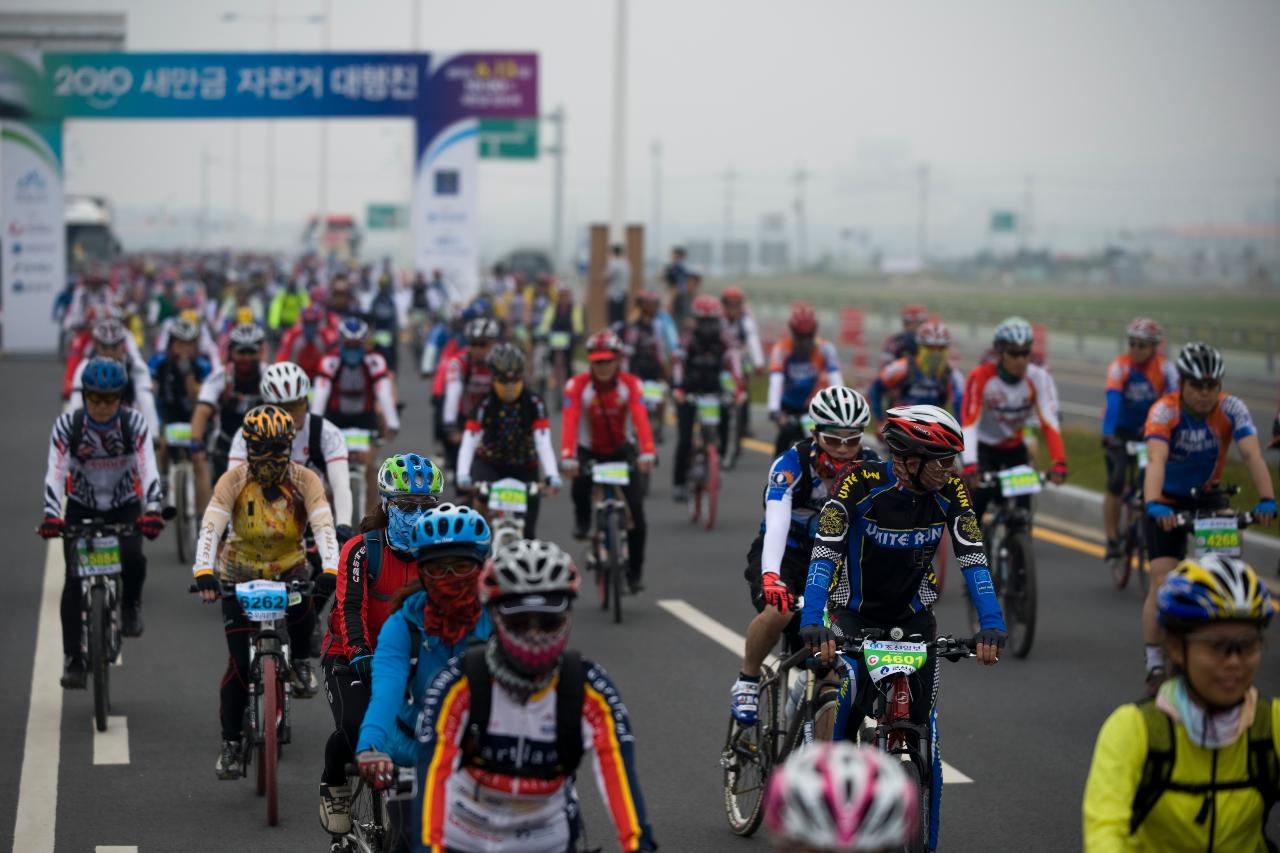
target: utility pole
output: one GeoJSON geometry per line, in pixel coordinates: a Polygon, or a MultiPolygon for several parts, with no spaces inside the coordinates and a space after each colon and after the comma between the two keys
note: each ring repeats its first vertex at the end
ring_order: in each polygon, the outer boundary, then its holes
{"type": "Polygon", "coordinates": [[[723,232],[720,255],[722,268],[727,273],[729,246],[733,234],[734,212],[734,185],[739,176],[731,167],[722,174],[725,184],[723,232]]]}
{"type": "Polygon", "coordinates": [[[564,176],[564,160],[565,154],[564,135],[565,112],[562,105],[546,116],[544,120],[552,124],[554,128],[553,145],[543,150],[554,157],[553,182],[553,209],[551,251],[553,266],[558,272],[562,270],[565,177],[564,176]]]}
{"type": "MultiPolygon", "coordinates": [[[[269,118],[267,122],[266,157],[266,175],[265,180],[266,188],[266,244],[271,247],[274,236],[276,178],[275,165],[275,121],[269,118]]],[[[276,52],[277,41],[278,0],[270,0],[270,7],[267,18],[270,52],[276,52]]]]}
{"type": "Polygon", "coordinates": [[[662,197],[662,143],[656,139],[651,146],[652,184],[652,235],[649,241],[655,258],[660,266],[662,260],[661,225],[662,197]]]}
{"type": "MultiPolygon", "coordinates": [[[[329,139],[329,122],[327,118],[321,118],[319,137],[318,213],[322,224],[327,214],[329,205],[328,193],[329,139]]],[[[322,50],[327,53],[331,50],[332,17],[332,0],[324,0],[323,11],[323,21],[322,50]]]]}
{"type": "Polygon", "coordinates": [[[807,267],[807,215],[804,190],[807,181],[811,175],[803,167],[799,167],[792,177],[795,187],[794,211],[796,220],[797,232],[797,260],[799,268],[802,272],[807,267]]]}
{"type": "Polygon", "coordinates": [[[626,147],[625,143],[626,121],[626,54],[627,0],[616,0],[612,111],[612,148],[610,206],[611,241],[621,243],[625,241],[625,222],[626,208],[625,199],[626,147]]]}
{"type": "Polygon", "coordinates": [[[928,249],[927,240],[929,189],[929,165],[922,161],[918,166],[917,174],[918,190],[918,217],[917,240],[917,257],[923,266],[928,249]]]}

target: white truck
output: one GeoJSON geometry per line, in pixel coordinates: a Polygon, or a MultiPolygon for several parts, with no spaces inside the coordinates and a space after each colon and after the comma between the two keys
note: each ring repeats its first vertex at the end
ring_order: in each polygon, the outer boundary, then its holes
{"type": "Polygon", "coordinates": [[[121,245],[113,230],[110,204],[106,198],[97,196],[67,196],[65,203],[66,249],[68,273],[75,273],[89,267],[108,266],[122,253],[121,245]]]}

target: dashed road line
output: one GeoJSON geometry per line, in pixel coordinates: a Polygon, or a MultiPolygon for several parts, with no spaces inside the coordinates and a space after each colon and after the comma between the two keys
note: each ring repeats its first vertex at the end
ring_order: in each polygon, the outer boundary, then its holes
{"type": "MultiPolygon", "coordinates": [[[[130,756],[127,721],[126,716],[108,716],[108,725],[106,731],[98,731],[95,726],[93,732],[93,765],[126,765],[130,763],[130,756]]],[[[89,724],[94,725],[91,719],[89,724]]]]}

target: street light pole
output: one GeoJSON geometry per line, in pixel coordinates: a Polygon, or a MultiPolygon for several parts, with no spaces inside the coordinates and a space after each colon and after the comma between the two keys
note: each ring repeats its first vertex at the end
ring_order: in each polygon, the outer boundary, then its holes
{"type": "MultiPolygon", "coordinates": [[[[269,247],[273,238],[275,223],[275,184],[276,180],[275,165],[275,119],[268,119],[265,155],[266,155],[266,174],[265,178],[266,202],[266,238],[269,247]]],[[[274,54],[277,44],[277,32],[278,0],[270,0],[269,12],[267,17],[269,50],[274,54]]]]}
{"type": "Polygon", "coordinates": [[[652,236],[649,241],[656,260],[661,263],[662,254],[661,231],[662,195],[662,143],[656,139],[651,146],[652,179],[653,183],[652,197],[652,236]]]}
{"type": "MultiPolygon", "coordinates": [[[[319,137],[318,213],[322,223],[327,215],[329,204],[328,192],[329,142],[329,122],[327,118],[321,118],[319,137]]],[[[331,49],[332,0],[324,0],[322,48],[327,54],[331,49]]]]}
{"type": "Polygon", "coordinates": [[[554,157],[553,182],[553,210],[551,248],[551,256],[554,269],[559,273],[562,269],[565,177],[564,168],[565,149],[564,136],[565,112],[562,104],[544,118],[554,126],[554,143],[544,151],[554,157]]]}
{"type": "Polygon", "coordinates": [[[626,120],[626,46],[627,0],[616,0],[612,112],[612,146],[610,216],[612,240],[622,243],[625,231],[625,171],[626,147],[625,142],[626,120]]]}

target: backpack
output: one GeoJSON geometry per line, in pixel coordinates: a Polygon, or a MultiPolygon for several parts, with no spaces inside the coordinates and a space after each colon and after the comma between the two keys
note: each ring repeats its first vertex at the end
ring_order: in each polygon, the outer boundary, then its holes
{"type": "MultiPolygon", "coordinates": [[[[87,414],[86,409],[82,408],[75,411],[73,415],[68,442],[68,456],[75,456],[82,445],[87,414]]],[[[130,412],[122,408],[119,413],[121,434],[126,457],[134,452],[134,438],[132,430],[130,412]]]]}
{"type": "MultiPolygon", "coordinates": [[[[1134,834],[1166,790],[1207,795],[1197,818],[1198,823],[1208,817],[1212,801],[1210,795],[1219,791],[1254,788],[1262,795],[1264,806],[1261,826],[1265,828],[1270,810],[1280,797],[1280,759],[1277,755],[1272,732],[1272,700],[1259,700],[1254,721],[1246,734],[1248,741],[1248,777],[1244,780],[1190,784],[1173,782],[1171,778],[1176,758],[1175,724],[1171,718],[1157,707],[1154,699],[1147,699],[1136,704],[1142,714],[1148,737],[1148,750],[1139,784],[1135,793],[1131,811],[1130,834],[1134,834]]],[[[1268,840],[1268,849],[1276,849],[1268,840]]]]}
{"type": "Polygon", "coordinates": [[[492,699],[492,680],[485,656],[486,644],[478,643],[465,650],[461,657],[462,669],[467,678],[470,696],[469,722],[462,744],[462,765],[519,777],[554,779],[574,774],[584,753],[581,727],[584,695],[585,667],[580,653],[567,649],[562,656],[559,681],[556,688],[556,764],[538,768],[518,767],[485,759],[480,752],[480,739],[488,729],[492,699]]]}
{"type": "Polygon", "coordinates": [[[378,579],[382,560],[384,543],[382,537],[383,531],[380,529],[367,531],[362,534],[366,551],[366,575],[367,581],[366,586],[370,594],[378,579]]]}

